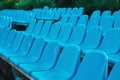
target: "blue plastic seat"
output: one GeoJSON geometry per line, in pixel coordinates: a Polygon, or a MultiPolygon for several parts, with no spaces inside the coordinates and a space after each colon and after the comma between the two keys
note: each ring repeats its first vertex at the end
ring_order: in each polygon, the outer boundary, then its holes
{"type": "Polygon", "coordinates": [[[44,71],[42,70],[48,70],[52,69],[55,65],[59,55],[62,50],[60,47],[60,43],[59,45],[58,42],[52,41],[50,43],[49,41],[45,48],[40,59],[36,62],[34,63],[25,64],[21,64],[19,65],[20,69],[21,69],[26,73],[30,75],[31,72],[36,71],[42,71],[40,70],[44,71]]]}
{"type": "Polygon", "coordinates": [[[101,15],[101,11],[100,10],[96,10],[91,14],[92,18],[94,16],[100,16],[101,15]]]}
{"type": "Polygon", "coordinates": [[[2,54],[2,52],[10,52],[17,51],[18,50],[20,45],[21,45],[22,39],[23,41],[24,36],[22,32],[17,32],[17,33],[13,42],[12,41],[12,45],[4,49],[0,49],[0,54],[2,54]]]}
{"type": "Polygon", "coordinates": [[[46,17],[46,20],[53,20],[54,22],[54,11],[51,9],[49,9],[46,14],[47,15],[43,17],[46,17]]]}
{"type": "Polygon", "coordinates": [[[8,60],[11,61],[14,65],[18,65],[17,66],[22,63],[31,63],[36,61],[40,59],[42,52],[44,49],[45,44],[45,40],[42,38],[37,38],[32,45],[31,48],[27,54],[28,55],[14,57],[12,57],[8,60]]]}
{"type": "Polygon", "coordinates": [[[32,32],[34,28],[36,23],[36,19],[32,19],[34,20],[31,20],[29,25],[27,29],[26,30],[27,33],[32,33],[32,32]]]}
{"type": "Polygon", "coordinates": [[[83,13],[84,12],[84,8],[82,7],[79,8],[75,7],[73,8],[69,8],[66,10],[66,14],[70,16],[72,15],[80,17],[83,13]]]}
{"type": "Polygon", "coordinates": [[[10,31],[10,29],[6,28],[5,29],[2,35],[1,34],[0,45],[3,45],[6,41],[7,38],[10,31]]]}
{"type": "Polygon", "coordinates": [[[0,37],[2,37],[2,35],[5,29],[4,27],[0,27],[0,37]]]}
{"type": "MultiPolygon", "coordinates": [[[[58,8],[58,11],[60,11],[60,17],[64,15],[66,11],[67,8],[58,8]]],[[[57,13],[56,12],[56,14],[57,14],[57,13]]]]}
{"type": "Polygon", "coordinates": [[[60,17],[62,18],[60,20],[63,24],[68,22],[69,16],[66,14],[60,17]]]}
{"type": "Polygon", "coordinates": [[[42,71],[32,72],[32,77],[36,80],[42,80],[40,79],[49,80],[54,80],[52,79],[57,80],[68,80],[72,77],[75,72],[75,70],[78,65],[80,60],[80,56],[79,49],[77,46],[74,46],[70,45],[72,46],[67,46],[63,49],[61,54],[60,55],[56,64],[54,68],[50,70],[46,71],[42,71]]]}
{"type": "Polygon", "coordinates": [[[68,9],[67,7],[65,14],[69,16],[71,15],[72,12],[73,14],[72,10],[73,9],[69,7],[68,9]]]}
{"type": "MultiPolygon", "coordinates": [[[[120,39],[119,41],[120,36],[119,38],[120,34],[120,29],[118,28],[112,28],[114,29],[109,29],[104,36],[104,38],[103,38],[99,47],[93,50],[102,51],[104,52],[108,55],[112,55],[118,53],[120,45],[120,39]]],[[[90,50],[85,50],[82,52],[88,52],[92,50],[90,50]]]]}
{"type": "Polygon", "coordinates": [[[75,26],[78,20],[78,16],[74,15],[75,16],[70,16],[67,22],[67,23],[71,23],[74,27],[75,26]]]}
{"type": "Polygon", "coordinates": [[[64,42],[68,40],[70,36],[72,28],[72,25],[69,23],[65,23],[67,24],[62,25],[61,30],[57,38],[57,40],[62,41],[60,42],[64,42]]]}
{"type": "Polygon", "coordinates": [[[109,29],[107,33],[106,31],[106,35],[104,35],[104,37],[100,46],[98,49],[98,50],[102,50],[103,51],[107,53],[105,54],[114,54],[118,52],[119,51],[120,43],[120,36],[119,38],[120,34],[120,29],[118,28],[112,28],[114,29],[109,29]]]}
{"type": "Polygon", "coordinates": [[[79,19],[77,23],[78,24],[83,24],[87,25],[88,19],[88,15],[82,15],[79,19]]]}
{"type": "Polygon", "coordinates": [[[43,20],[40,20],[36,22],[35,27],[32,33],[35,35],[38,35],[40,32],[44,22],[43,20]]]}
{"type": "Polygon", "coordinates": [[[120,22],[119,24],[120,18],[119,19],[120,15],[120,9],[119,11],[115,11],[113,14],[114,18],[114,27],[116,27],[120,28],[120,22]]]}
{"type": "Polygon", "coordinates": [[[55,11],[54,12],[54,20],[60,20],[61,14],[62,12],[60,8],[59,8],[55,11]]]}
{"type": "Polygon", "coordinates": [[[120,80],[120,75],[119,77],[120,71],[120,62],[117,62],[113,67],[109,75],[107,80],[120,80]]]}
{"type": "Polygon", "coordinates": [[[68,41],[64,43],[71,44],[77,44],[77,45],[81,44],[84,38],[85,33],[86,29],[86,27],[83,23],[83,26],[82,24],[78,24],[75,28],[73,28],[71,35],[68,41]]]}
{"type": "Polygon", "coordinates": [[[91,15],[89,21],[88,19],[87,29],[90,29],[91,27],[98,26],[100,20],[100,16],[101,12],[100,10],[95,10],[91,15]]]}
{"type": "MultiPolygon", "coordinates": [[[[75,15],[78,15],[80,17],[82,14],[83,16],[84,10],[83,6],[82,8],[81,6],[78,10],[78,12],[76,11],[75,15]]],[[[73,9],[74,11],[74,8],[73,9]]]]}
{"type": "Polygon", "coordinates": [[[108,57],[104,54],[106,53],[101,52],[97,52],[93,51],[93,52],[86,53],[86,54],[83,58],[81,63],[80,64],[76,74],[73,78],[73,79],[70,80],[106,80],[107,78],[107,73],[108,61],[108,57]]]}
{"type": "Polygon", "coordinates": [[[42,27],[42,28],[39,34],[37,35],[40,36],[45,36],[43,37],[47,36],[51,28],[52,22],[53,21],[46,21],[42,27]]]}
{"type": "Polygon", "coordinates": [[[34,39],[32,35],[25,35],[24,39],[23,39],[21,44],[18,50],[14,52],[7,52],[9,53],[3,52],[2,55],[3,56],[7,59],[10,59],[8,58],[19,56],[19,57],[22,56],[27,55],[27,54],[29,51],[31,47],[32,43],[34,39]]]}
{"type": "Polygon", "coordinates": [[[92,15],[88,21],[87,28],[87,30],[91,28],[99,25],[100,20],[100,16],[98,15],[93,15],[93,17],[92,15]]]}
{"type": "Polygon", "coordinates": [[[113,25],[114,17],[112,16],[105,16],[105,17],[101,19],[100,24],[100,25],[103,29],[104,33],[109,29],[113,27],[113,25]]]}
{"type": "Polygon", "coordinates": [[[102,35],[102,28],[99,26],[95,26],[97,27],[94,27],[90,29],[86,32],[86,35],[84,40],[82,44],[78,45],[80,46],[80,49],[94,49],[98,47],[101,41],[102,35]]]}
{"type": "Polygon", "coordinates": [[[53,39],[57,37],[60,31],[60,29],[62,25],[62,23],[61,22],[57,22],[53,24],[50,30],[50,31],[46,37],[48,39],[53,39]]]}
{"type": "Polygon", "coordinates": [[[41,19],[41,18],[42,12],[41,14],[42,10],[43,9],[33,9],[32,12],[36,13],[36,19],[41,19]]]}
{"type": "Polygon", "coordinates": [[[11,46],[13,41],[14,41],[15,36],[16,34],[16,30],[11,30],[8,35],[7,39],[5,40],[3,44],[0,45],[0,49],[4,49],[11,46]]]}
{"type": "Polygon", "coordinates": [[[106,16],[111,16],[111,11],[110,10],[106,10],[104,11],[103,11],[101,15],[101,19],[105,17],[106,16]]]}

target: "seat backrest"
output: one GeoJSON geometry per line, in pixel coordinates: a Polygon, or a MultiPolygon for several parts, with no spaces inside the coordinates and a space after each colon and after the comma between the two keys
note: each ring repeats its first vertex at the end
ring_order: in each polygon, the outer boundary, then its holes
{"type": "Polygon", "coordinates": [[[71,14],[72,10],[73,9],[69,7],[68,9],[67,7],[65,14],[67,14],[69,17],[71,14]]]}
{"type": "Polygon", "coordinates": [[[118,61],[114,66],[111,71],[109,75],[107,80],[120,80],[120,62],[118,61]]]}
{"type": "Polygon", "coordinates": [[[61,16],[61,20],[60,20],[63,24],[68,22],[69,16],[66,14],[61,16]]]}
{"type": "Polygon", "coordinates": [[[47,20],[54,20],[53,16],[54,18],[54,13],[52,9],[50,9],[46,12],[46,16],[45,16],[47,20]]]}
{"type": "Polygon", "coordinates": [[[6,41],[7,38],[10,31],[10,29],[6,28],[3,33],[2,36],[1,40],[2,42],[6,41]]]}
{"type": "Polygon", "coordinates": [[[91,15],[92,17],[96,16],[100,16],[101,12],[100,10],[95,10],[91,15]]]}
{"type": "Polygon", "coordinates": [[[106,10],[102,12],[101,17],[102,18],[104,18],[106,16],[110,16],[111,15],[111,11],[110,10],[106,10]]]}
{"type": "Polygon", "coordinates": [[[80,46],[82,49],[93,49],[98,47],[100,43],[102,36],[102,28],[99,26],[95,26],[97,27],[94,27],[90,29],[86,32],[86,34],[85,38],[83,42],[80,46]]]}
{"type": "Polygon", "coordinates": [[[65,46],[60,54],[60,55],[57,62],[55,67],[53,68],[56,70],[62,71],[61,70],[65,72],[67,75],[67,76],[72,77],[75,71],[75,70],[79,63],[80,59],[80,55],[79,48],[78,47],[74,45],[69,45],[71,46],[65,46]]]}
{"type": "Polygon", "coordinates": [[[81,7],[77,10],[79,11],[74,15],[78,15],[80,18],[81,14],[82,16],[84,12],[84,9],[85,8],[81,7]]]}
{"type": "Polygon", "coordinates": [[[2,35],[4,32],[5,28],[4,27],[0,27],[0,37],[2,37],[2,35]]]}
{"type": "Polygon", "coordinates": [[[118,52],[120,45],[120,29],[118,28],[111,28],[113,29],[109,29],[104,36],[104,37],[100,46],[99,49],[106,52],[108,54],[116,54],[114,53],[118,52]]]}
{"type": "Polygon", "coordinates": [[[79,24],[74,28],[73,29],[70,39],[67,41],[71,44],[79,44],[77,45],[81,44],[81,43],[83,40],[85,33],[86,29],[86,25],[82,24],[84,25],[81,24],[79,24]]]}
{"type": "Polygon", "coordinates": [[[93,51],[93,52],[86,53],[86,54],[83,58],[82,62],[80,64],[76,74],[75,77],[74,76],[72,80],[106,80],[107,76],[107,72],[108,62],[108,57],[104,54],[106,53],[100,52],[93,51]]]}
{"type": "Polygon", "coordinates": [[[34,41],[34,37],[30,34],[27,35],[26,34],[20,46],[19,51],[21,53],[23,54],[21,55],[26,55],[30,49],[33,41],[34,41]]]}
{"type": "Polygon", "coordinates": [[[113,23],[114,17],[112,16],[106,16],[103,18],[101,18],[100,25],[103,29],[103,30],[105,33],[108,29],[113,27],[113,23]]]}
{"type": "Polygon", "coordinates": [[[119,16],[120,18],[120,9],[119,11],[115,11],[113,14],[114,18],[114,27],[119,27],[120,29],[120,21],[119,23],[120,19],[119,16]]]}
{"type": "Polygon", "coordinates": [[[95,16],[91,16],[89,20],[87,25],[87,29],[89,29],[95,26],[98,26],[99,25],[100,17],[101,16],[97,15],[95,16]]]}
{"type": "Polygon", "coordinates": [[[64,23],[66,24],[62,25],[61,30],[57,39],[60,41],[65,42],[63,41],[67,41],[70,36],[72,28],[72,25],[69,23],[64,23]]]}
{"type": "Polygon", "coordinates": [[[62,23],[61,22],[57,22],[53,24],[49,33],[48,32],[47,38],[48,38],[52,39],[57,37],[60,31],[60,30],[62,23]]]}
{"type": "Polygon", "coordinates": [[[60,11],[60,17],[65,14],[67,8],[58,8],[58,11],[60,11]]]}
{"type": "Polygon", "coordinates": [[[72,16],[70,16],[68,20],[68,23],[70,23],[74,26],[75,26],[78,20],[78,16],[74,15],[72,16]]]}
{"type": "Polygon", "coordinates": [[[52,41],[48,42],[48,44],[46,46],[40,59],[39,62],[40,64],[44,63],[42,64],[48,64],[47,68],[49,69],[53,67],[55,64],[60,52],[60,44],[56,41],[52,41]]]}
{"type": "Polygon", "coordinates": [[[17,30],[11,30],[7,38],[6,44],[10,46],[11,44],[12,46],[12,42],[13,42],[17,32],[15,31],[17,30]]]}
{"type": "Polygon", "coordinates": [[[18,49],[22,42],[24,38],[24,34],[21,32],[17,32],[17,33],[13,42],[10,48],[16,50],[18,49]]]}
{"type": "Polygon", "coordinates": [[[45,46],[45,42],[44,38],[36,37],[36,38],[33,44],[32,45],[30,50],[29,51],[28,55],[27,56],[31,57],[31,60],[32,58],[35,62],[36,61],[40,58],[45,46]]]}
{"type": "Polygon", "coordinates": [[[29,25],[26,31],[28,33],[32,33],[34,29],[36,23],[36,19],[32,19],[34,20],[31,20],[29,25]]]}
{"type": "Polygon", "coordinates": [[[77,23],[78,24],[85,24],[86,25],[88,21],[88,15],[82,15],[79,19],[77,23]]]}
{"type": "Polygon", "coordinates": [[[54,20],[59,20],[61,16],[61,12],[62,12],[58,7],[58,9],[54,11],[54,20]]]}
{"type": "Polygon", "coordinates": [[[49,32],[51,28],[52,22],[53,21],[45,21],[45,23],[44,23],[40,33],[39,32],[38,36],[47,36],[47,35],[49,32]]]}
{"type": "Polygon", "coordinates": [[[43,20],[41,20],[37,21],[37,23],[35,25],[35,29],[34,27],[33,33],[34,35],[38,35],[40,33],[42,26],[44,22],[43,20]]]}

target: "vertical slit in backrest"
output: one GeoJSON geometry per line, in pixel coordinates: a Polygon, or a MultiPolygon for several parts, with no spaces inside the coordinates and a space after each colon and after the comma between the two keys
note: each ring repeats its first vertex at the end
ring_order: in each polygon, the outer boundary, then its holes
{"type": "Polygon", "coordinates": [[[62,52],[64,47],[62,46],[60,46],[59,51],[58,57],[56,59],[54,66],[56,66],[57,60],[58,62],[59,56],[60,56],[62,52]]]}
{"type": "Polygon", "coordinates": [[[110,73],[115,64],[113,63],[109,63],[108,66],[108,75],[107,75],[108,77],[110,73]]]}

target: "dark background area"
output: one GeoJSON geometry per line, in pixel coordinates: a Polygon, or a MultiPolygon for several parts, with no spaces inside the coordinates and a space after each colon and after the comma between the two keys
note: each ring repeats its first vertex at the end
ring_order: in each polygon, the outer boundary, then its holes
{"type": "Polygon", "coordinates": [[[89,14],[95,10],[102,10],[100,11],[108,10],[115,11],[120,9],[120,0],[0,0],[0,9],[19,9],[30,10],[34,8],[41,8],[45,6],[49,6],[50,8],[61,7],[67,7],[65,8],[72,7],[83,7],[85,8],[85,12],[88,14],[89,14]]]}

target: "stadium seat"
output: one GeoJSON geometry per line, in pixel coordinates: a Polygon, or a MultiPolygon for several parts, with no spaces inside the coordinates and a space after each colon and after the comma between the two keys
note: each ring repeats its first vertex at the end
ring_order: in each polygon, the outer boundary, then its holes
{"type": "Polygon", "coordinates": [[[114,17],[112,16],[103,16],[105,17],[101,19],[100,24],[100,25],[103,29],[104,35],[106,32],[106,31],[113,27],[113,23],[114,17]]]}
{"type": "Polygon", "coordinates": [[[82,24],[87,25],[88,19],[88,15],[81,15],[81,16],[78,21],[77,24],[78,26],[78,24],[82,24]]]}
{"type": "Polygon", "coordinates": [[[91,16],[89,20],[88,19],[87,30],[88,30],[93,27],[98,26],[100,21],[100,16],[98,15],[93,15],[95,16],[91,16]]]}
{"type": "Polygon", "coordinates": [[[53,21],[45,21],[45,22],[42,27],[40,33],[39,32],[38,36],[47,36],[51,28],[52,22],[53,21]]]}
{"type": "MultiPolygon", "coordinates": [[[[4,49],[11,46],[13,41],[15,37],[17,32],[15,31],[17,30],[11,30],[8,35],[7,39],[5,40],[3,44],[0,45],[0,50],[3,49],[4,49]]],[[[5,33],[4,31],[3,33],[5,33]]]]}
{"type": "MultiPolygon", "coordinates": [[[[120,29],[118,28],[112,28],[114,29],[109,29],[107,33],[106,31],[106,35],[104,35],[104,37],[99,47],[93,50],[99,50],[104,52],[108,55],[112,55],[117,53],[119,50],[120,42],[119,38],[120,34],[120,29]]],[[[88,51],[89,53],[89,50],[85,50],[82,52],[87,52],[88,51]]]]}
{"type": "Polygon", "coordinates": [[[101,19],[102,19],[107,16],[111,16],[111,11],[110,10],[106,10],[102,12],[101,15],[101,19]]]}
{"type": "Polygon", "coordinates": [[[96,26],[94,27],[93,27],[86,32],[86,35],[82,44],[79,45],[81,50],[82,48],[83,50],[86,49],[94,49],[98,47],[101,41],[102,37],[102,28],[100,26],[96,26]]]}
{"type": "Polygon", "coordinates": [[[73,29],[71,35],[68,41],[67,41],[64,43],[71,44],[75,44],[80,45],[82,42],[83,41],[86,29],[86,26],[83,24],[79,24],[74,28],[73,29]]]}
{"type": "Polygon", "coordinates": [[[104,54],[106,53],[100,52],[93,51],[93,52],[86,53],[86,54],[83,58],[81,63],[80,64],[76,74],[73,78],[73,79],[70,80],[106,80],[107,78],[107,73],[108,61],[108,57],[104,54]]]}
{"type": "Polygon", "coordinates": [[[119,19],[120,15],[120,10],[117,10],[119,11],[115,11],[113,14],[114,18],[114,27],[116,27],[120,28],[120,22],[119,24],[120,18],[119,19]]]}
{"type": "Polygon", "coordinates": [[[42,71],[32,72],[32,75],[31,76],[36,80],[42,80],[40,79],[49,80],[54,80],[52,79],[59,80],[67,80],[71,78],[75,72],[75,70],[79,63],[80,59],[80,55],[79,48],[76,46],[74,46],[70,45],[72,46],[67,46],[63,49],[61,54],[60,55],[56,64],[54,68],[50,70],[46,71],[42,71]]]}
{"type": "Polygon", "coordinates": [[[104,37],[100,46],[98,49],[98,50],[102,50],[103,51],[107,54],[114,54],[118,52],[119,51],[120,43],[119,37],[120,35],[120,29],[118,28],[112,28],[114,29],[109,29],[107,33],[106,31],[106,35],[104,35],[104,37]]]}
{"type": "Polygon", "coordinates": [[[34,19],[30,21],[30,23],[25,32],[29,33],[33,33],[32,32],[34,28],[36,23],[36,19],[34,19]]]}
{"type": "Polygon", "coordinates": [[[9,59],[11,57],[20,56],[18,57],[22,56],[27,55],[29,51],[31,46],[34,39],[32,35],[25,35],[25,36],[20,45],[17,51],[13,52],[6,52],[8,53],[4,52],[1,54],[4,58],[9,59]]]}
{"type": "Polygon", "coordinates": [[[18,50],[20,45],[21,45],[22,39],[23,41],[24,36],[22,32],[17,32],[17,33],[13,42],[12,41],[12,45],[7,47],[8,48],[2,49],[0,49],[0,54],[2,54],[4,52],[10,52],[17,51],[18,50]]]}
{"type": "Polygon", "coordinates": [[[61,53],[59,52],[62,52],[62,49],[59,43],[54,41],[50,41],[50,43],[49,41],[45,48],[40,59],[34,63],[27,63],[25,64],[23,63],[19,65],[20,69],[24,71],[26,73],[30,75],[31,72],[45,70],[49,70],[53,68],[56,64],[56,62],[58,58],[61,53]]]}
{"type": "Polygon", "coordinates": [[[12,63],[17,66],[19,66],[19,64],[24,63],[28,63],[35,62],[40,59],[42,53],[44,49],[45,44],[45,40],[42,38],[37,38],[34,42],[32,46],[31,47],[31,48],[27,54],[27,55],[22,56],[12,57],[8,60],[12,62],[10,63],[12,63]]]}
{"type": "Polygon", "coordinates": [[[44,21],[42,20],[38,20],[35,25],[35,29],[34,27],[32,34],[33,32],[33,35],[38,35],[40,32],[44,23],[44,21]]]}
{"type": "Polygon", "coordinates": [[[67,22],[68,23],[70,23],[75,27],[79,17],[75,15],[71,16],[70,16],[67,22]]]}
{"type": "Polygon", "coordinates": [[[51,27],[50,31],[46,37],[48,39],[55,39],[58,35],[60,31],[62,24],[60,21],[58,22],[53,23],[52,27],[51,27]]]}
{"type": "Polygon", "coordinates": [[[10,29],[6,28],[5,28],[3,33],[2,33],[0,41],[0,45],[4,44],[7,38],[10,31],[10,29]]]}
{"type": "Polygon", "coordinates": [[[73,24],[67,23],[63,25],[62,26],[60,32],[56,40],[58,40],[62,42],[64,42],[68,40],[70,36],[72,29],[73,26],[71,25],[73,24]]]}

